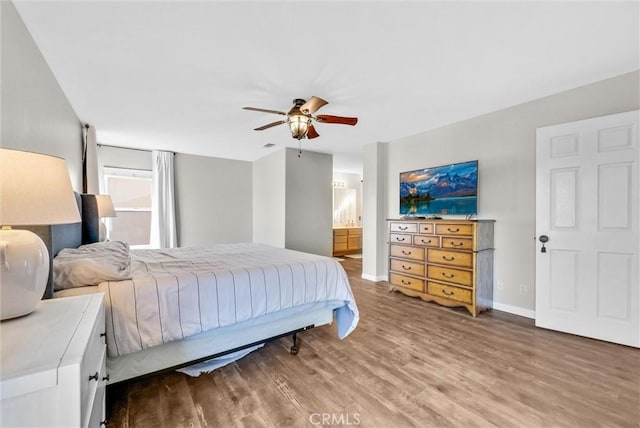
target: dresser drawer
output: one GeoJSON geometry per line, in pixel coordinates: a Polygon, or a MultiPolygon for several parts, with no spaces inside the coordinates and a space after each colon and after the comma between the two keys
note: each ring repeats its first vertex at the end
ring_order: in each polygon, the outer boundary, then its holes
{"type": "Polygon", "coordinates": [[[427,284],[427,293],[435,296],[444,297],[453,300],[469,304],[473,303],[472,302],[472,291],[470,290],[429,281],[427,284]]]}
{"type": "Polygon", "coordinates": [[[417,231],[417,224],[415,223],[395,222],[391,222],[390,227],[390,231],[392,232],[409,233],[416,233],[417,231]]]}
{"type": "Polygon", "coordinates": [[[438,223],[440,224],[436,224],[436,234],[441,235],[462,235],[471,236],[473,233],[473,225],[469,224],[441,223],[443,224],[438,223]]]}
{"type": "Polygon", "coordinates": [[[85,421],[91,411],[91,407],[92,401],[95,396],[98,385],[102,382],[102,374],[104,370],[106,350],[105,337],[101,336],[105,331],[105,322],[104,307],[102,306],[99,312],[95,323],[93,327],[87,347],[81,363],[80,378],[81,404],[81,420],[85,421]]]}
{"type": "Polygon", "coordinates": [[[424,234],[433,234],[434,232],[434,224],[432,223],[419,223],[419,233],[424,234]]]}
{"type": "Polygon", "coordinates": [[[463,270],[445,267],[433,265],[428,265],[427,272],[427,276],[431,279],[445,281],[467,286],[473,286],[473,277],[472,272],[463,270]]]}
{"type": "Polygon", "coordinates": [[[442,237],[442,248],[458,249],[467,250],[473,250],[473,242],[472,238],[462,238],[446,236],[447,237],[442,237]]]}
{"type": "Polygon", "coordinates": [[[427,262],[441,264],[464,267],[471,268],[473,267],[473,254],[469,252],[465,252],[442,250],[429,247],[427,257],[427,262]]]}
{"type": "Polygon", "coordinates": [[[425,272],[425,265],[422,263],[412,262],[404,260],[396,259],[390,259],[390,270],[398,272],[410,274],[418,276],[424,276],[425,272]]]}
{"type": "Polygon", "coordinates": [[[395,273],[390,273],[389,278],[390,284],[398,286],[420,292],[424,292],[424,280],[408,276],[395,273]]]}
{"type": "Polygon", "coordinates": [[[430,236],[413,235],[413,244],[416,245],[422,245],[432,247],[439,247],[440,245],[440,237],[434,235],[430,236]]]}
{"type": "Polygon", "coordinates": [[[396,245],[392,244],[390,247],[390,254],[392,257],[396,257],[415,260],[424,261],[425,255],[425,248],[417,247],[402,245],[396,245]]]}
{"type": "Polygon", "coordinates": [[[411,244],[412,242],[412,235],[406,234],[396,234],[392,233],[391,235],[390,233],[390,242],[393,243],[411,244]]]}
{"type": "Polygon", "coordinates": [[[87,427],[91,428],[100,427],[102,422],[106,420],[105,407],[105,393],[107,381],[105,378],[106,376],[106,367],[105,363],[106,359],[106,352],[101,365],[102,370],[99,375],[99,381],[95,393],[94,399],[89,416],[87,427]]]}

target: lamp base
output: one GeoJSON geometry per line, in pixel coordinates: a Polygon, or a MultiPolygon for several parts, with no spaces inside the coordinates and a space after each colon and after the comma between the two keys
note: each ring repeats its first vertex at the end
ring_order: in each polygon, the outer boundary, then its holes
{"type": "Polygon", "coordinates": [[[107,233],[106,226],[103,220],[100,220],[99,223],[99,241],[102,242],[106,241],[107,237],[107,233]]]}
{"type": "Polygon", "coordinates": [[[49,271],[49,254],[44,242],[34,233],[26,230],[6,229],[0,229],[0,321],[29,314],[35,309],[42,297],[48,281],[49,271]]]}

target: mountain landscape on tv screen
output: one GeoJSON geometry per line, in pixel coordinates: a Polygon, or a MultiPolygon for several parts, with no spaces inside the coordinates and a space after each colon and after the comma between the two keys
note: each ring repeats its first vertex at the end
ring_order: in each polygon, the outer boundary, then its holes
{"type": "Polygon", "coordinates": [[[428,196],[433,199],[477,196],[477,165],[474,161],[469,163],[452,165],[425,169],[402,174],[400,184],[400,195],[401,199],[406,199],[410,198],[423,199],[428,196]],[[406,180],[416,180],[414,181],[404,181],[406,180]]]}

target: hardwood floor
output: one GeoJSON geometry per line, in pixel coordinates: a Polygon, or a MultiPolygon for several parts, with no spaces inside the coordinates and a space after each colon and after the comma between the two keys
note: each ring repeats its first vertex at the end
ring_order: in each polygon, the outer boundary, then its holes
{"type": "Polygon", "coordinates": [[[473,319],[465,309],[454,310],[387,291],[387,283],[371,283],[361,279],[361,259],[347,259],[342,263],[348,273],[360,312],[360,323],[354,332],[343,341],[337,338],[334,325],[317,328],[301,334],[302,343],[298,356],[289,355],[290,338],[273,342],[235,363],[197,378],[173,372],[107,389],[109,427],[280,427],[284,426],[445,427],[495,426],[504,427],[640,427],[640,350],[536,328],[531,320],[496,311],[488,311],[473,319]]]}

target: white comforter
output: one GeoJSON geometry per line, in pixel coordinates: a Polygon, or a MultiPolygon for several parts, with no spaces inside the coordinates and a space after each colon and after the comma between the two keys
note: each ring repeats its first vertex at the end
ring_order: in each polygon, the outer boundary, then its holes
{"type": "Polygon", "coordinates": [[[132,250],[131,280],[102,282],[98,290],[105,293],[108,354],[112,357],[134,352],[171,341],[185,338],[208,330],[233,324],[292,308],[299,308],[311,303],[326,302],[339,306],[335,311],[339,337],[344,338],[356,327],[359,315],[345,271],[338,262],[330,258],[257,244],[227,244],[208,248],[184,248],[161,250],[132,250]]]}

